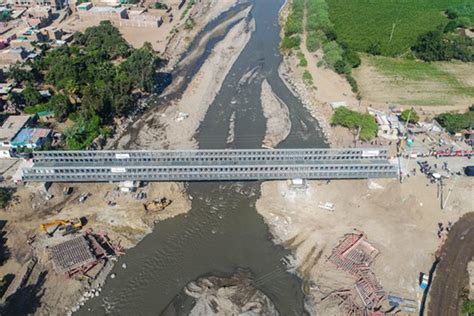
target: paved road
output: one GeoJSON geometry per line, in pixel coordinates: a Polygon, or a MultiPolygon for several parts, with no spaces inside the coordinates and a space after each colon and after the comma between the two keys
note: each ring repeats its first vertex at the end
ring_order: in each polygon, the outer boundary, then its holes
{"type": "Polygon", "coordinates": [[[468,284],[468,277],[467,266],[474,256],[474,213],[469,213],[465,215],[454,225],[449,233],[448,238],[441,250],[441,260],[436,271],[430,290],[430,299],[428,309],[428,315],[433,316],[458,316],[460,299],[463,290],[468,284]]]}

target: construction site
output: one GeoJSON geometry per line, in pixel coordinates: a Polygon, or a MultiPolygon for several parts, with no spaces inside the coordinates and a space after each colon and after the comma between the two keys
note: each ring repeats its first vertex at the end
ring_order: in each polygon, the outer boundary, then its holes
{"type": "Polygon", "coordinates": [[[0,272],[4,275],[2,302],[10,314],[24,314],[35,313],[44,314],[71,313],[78,310],[88,299],[99,295],[102,286],[119,256],[125,253],[126,249],[132,247],[153,229],[155,222],[186,212],[190,207],[190,202],[184,194],[184,188],[178,184],[153,183],[145,185],[134,182],[117,184],[53,184],[49,186],[29,184],[17,188],[14,204],[2,212],[2,217],[7,219],[2,229],[7,251],[7,259],[0,268],[0,272]]]}
{"type": "MultiPolygon", "coordinates": [[[[328,315],[417,315],[428,307],[431,301],[437,306],[443,287],[439,287],[430,297],[429,286],[436,274],[435,265],[446,251],[441,249],[454,229],[459,234],[467,234],[465,229],[457,228],[458,219],[472,211],[472,196],[473,184],[468,177],[457,176],[445,178],[443,186],[421,172],[404,179],[402,184],[397,180],[386,179],[351,181],[339,181],[267,182],[262,184],[262,193],[256,207],[269,226],[274,241],[290,250],[289,265],[303,279],[306,298],[306,308],[315,314],[328,315]]],[[[459,294],[451,299],[460,300],[463,285],[461,276],[468,273],[461,267],[446,283],[459,294]]],[[[463,264],[469,261],[469,253],[463,250],[467,246],[451,244],[450,253],[459,253],[456,258],[462,258],[463,264]]],[[[442,268],[442,278],[447,279],[446,268],[442,268]]],[[[446,310],[448,303],[437,310],[446,310]]],[[[457,174],[453,165],[451,172],[457,174]]]]}

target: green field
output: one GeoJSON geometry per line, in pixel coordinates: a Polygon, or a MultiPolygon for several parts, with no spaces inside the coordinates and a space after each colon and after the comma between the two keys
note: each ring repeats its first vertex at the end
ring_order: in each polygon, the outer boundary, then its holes
{"type": "Polygon", "coordinates": [[[372,43],[380,43],[382,55],[395,56],[405,53],[415,42],[418,36],[439,26],[447,24],[448,18],[444,15],[444,11],[451,7],[469,3],[465,0],[326,0],[329,6],[330,18],[335,27],[338,37],[349,44],[355,50],[365,52],[372,43]]]}
{"type": "Polygon", "coordinates": [[[442,84],[450,88],[452,94],[453,93],[474,97],[474,88],[463,83],[454,75],[441,68],[442,63],[427,63],[413,60],[403,59],[397,59],[382,57],[371,57],[371,63],[380,71],[385,74],[392,77],[398,77],[406,81],[410,81],[414,82],[421,81],[430,81],[442,84]]]}

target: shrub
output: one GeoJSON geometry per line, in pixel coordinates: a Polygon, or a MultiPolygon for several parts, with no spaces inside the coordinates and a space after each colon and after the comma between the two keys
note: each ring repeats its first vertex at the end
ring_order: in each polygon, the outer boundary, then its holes
{"type": "Polygon", "coordinates": [[[380,42],[376,41],[378,42],[371,42],[367,50],[367,54],[368,53],[372,55],[380,55],[381,53],[381,47],[380,42]]]}
{"type": "Polygon", "coordinates": [[[464,302],[462,306],[462,313],[467,314],[465,315],[470,315],[474,314],[474,301],[472,300],[468,300],[464,302]]]}
{"type": "Polygon", "coordinates": [[[335,41],[331,41],[333,42],[328,42],[324,44],[323,49],[325,54],[324,57],[325,61],[330,65],[334,67],[334,66],[337,61],[342,59],[342,55],[343,51],[335,41]]]}
{"type": "Polygon", "coordinates": [[[306,67],[308,63],[307,60],[304,55],[301,51],[299,51],[297,52],[297,56],[299,59],[299,66],[304,67],[306,67]]]}
{"type": "Polygon", "coordinates": [[[307,34],[306,44],[308,51],[313,52],[320,48],[321,43],[320,38],[318,33],[313,31],[311,31],[307,33],[307,34]]]}
{"type": "Polygon", "coordinates": [[[353,68],[357,68],[361,63],[361,58],[360,58],[358,53],[354,51],[347,48],[346,48],[342,56],[343,58],[346,62],[348,64],[353,68]]]}
{"type": "MultiPolygon", "coordinates": [[[[341,59],[341,60],[336,61],[336,63],[334,65],[334,69],[337,73],[342,74],[348,73],[348,66],[345,61],[341,59]]],[[[350,72],[350,69],[349,70],[350,72]]]]}
{"type": "Polygon", "coordinates": [[[164,10],[168,9],[168,6],[165,4],[160,2],[156,2],[154,5],[154,8],[157,9],[164,9],[164,10]]]}
{"type": "Polygon", "coordinates": [[[303,79],[306,83],[311,84],[313,83],[313,79],[311,73],[307,70],[305,70],[303,74],[303,79]]]}
{"type": "Polygon", "coordinates": [[[10,203],[13,197],[14,191],[13,189],[4,187],[0,187],[0,208],[2,208],[2,209],[8,206],[10,203]]]}
{"type": "Polygon", "coordinates": [[[453,134],[463,129],[469,128],[474,122],[474,112],[467,112],[462,114],[454,113],[442,113],[435,117],[435,120],[439,122],[441,126],[443,126],[449,133],[453,134]]]}
{"type": "Polygon", "coordinates": [[[299,35],[294,35],[292,36],[286,36],[283,38],[282,45],[281,45],[283,49],[291,49],[299,47],[301,43],[301,39],[299,35]]]}
{"type": "Polygon", "coordinates": [[[358,85],[356,81],[352,75],[348,74],[347,73],[346,78],[351,87],[352,92],[357,93],[359,92],[358,85]]]}
{"type": "Polygon", "coordinates": [[[344,107],[341,107],[336,109],[333,115],[332,120],[332,125],[338,125],[346,127],[352,129],[360,129],[359,138],[365,141],[373,139],[377,134],[378,128],[377,124],[374,119],[370,114],[365,114],[353,111],[350,110],[344,107]]]}
{"type": "Polygon", "coordinates": [[[416,123],[419,121],[419,116],[415,110],[411,109],[407,110],[404,110],[400,115],[400,119],[405,122],[416,123]]]}

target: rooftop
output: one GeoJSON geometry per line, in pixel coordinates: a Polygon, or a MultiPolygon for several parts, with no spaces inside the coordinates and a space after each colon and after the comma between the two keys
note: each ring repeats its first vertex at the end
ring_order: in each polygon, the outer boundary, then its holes
{"type": "Polygon", "coordinates": [[[102,6],[95,6],[88,10],[89,12],[98,13],[120,13],[127,10],[125,9],[127,8],[118,8],[102,6]]]}
{"type": "Polygon", "coordinates": [[[39,145],[38,142],[42,139],[46,137],[51,133],[51,129],[43,128],[23,128],[14,138],[12,141],[12,145],[23,146],[29,144],[34,144],[39,145]]]}
{"type": "Polygon", "coordinates": [[[8,117],[0,128],[0,141],[9,141],[16,136],[21,129],[27,123],[31,116],[27,115],[12,115],[8,117]]]}

